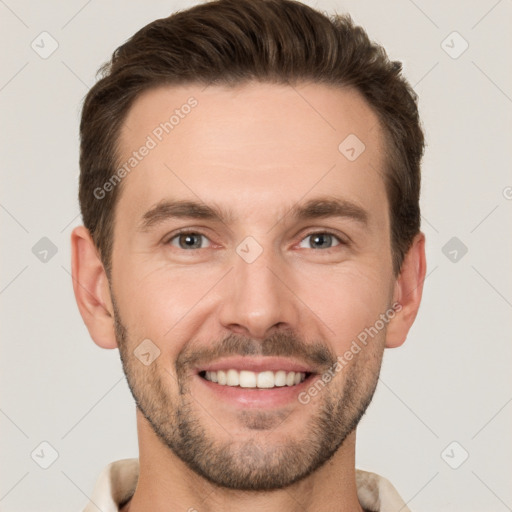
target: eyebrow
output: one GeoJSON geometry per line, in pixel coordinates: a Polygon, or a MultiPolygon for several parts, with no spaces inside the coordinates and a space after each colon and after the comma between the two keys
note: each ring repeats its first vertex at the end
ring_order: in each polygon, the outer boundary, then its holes
{"type": "Polygon", "coordinates": [[[216,205],[207,205],[203,203],[189,200],[162,200],[143,214],[137,230],[143,232],[148,231],[164,221],[175,218],[184,218],[208,220],[225,223],[232,221],[232,213],[221,208],[216,205]]]}
{"type": "MultiPolygon", "coordinates": [[[[167,199],[159,202],[144,213],[138,225],[138,231],[145,232],[168,220],[182,218],[208,220],[225,224],[231,224],[236,217],[232,211],[221,207],[215,204],[210,205],[192,200],[177,200],[167,199]]],[[[344,199],[329,197],[320,197],[308,201],[302,204],[294,204],[281,219],[288,216],[297,221],[302,221],[314,219],[335,217],[340,218],[347,218],[357,222],[364,226],[368,226],[368,212],[363,208],[355,203],[344,199]]]]}
{"type": "Polygon", "coordinates": [[[356,221],[366,227],[368,223],[368,212],[362,207],[353,202],[343,199],[327,197],[312,199],[303,204],[295,204],[286,215],[290,215],[294,219],[299,220],[306,220],[331,217],[346,218],[356,221]]]}

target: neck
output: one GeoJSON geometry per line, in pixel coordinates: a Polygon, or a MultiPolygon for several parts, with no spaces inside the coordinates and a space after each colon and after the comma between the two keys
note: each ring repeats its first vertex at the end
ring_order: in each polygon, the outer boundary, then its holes
{"type": "Polygon", "coordinates": [[[149,508],[154,512],[194,511],[215,512],[226,510],[233,512],[257,512],[265,510],[279,510],[283,512],[295,512],[298,508],[314,512],[329,510],[344,512],[362,511],[357,496],[355,477],[355,431],[348,436],[342,446],[329,461],[312,474],[287,488],[270,491],[239,491],[217,487],[192,471],[170,450],[163,445],[139,410],[137,410],[137,421],[139,440],[139,454],[140,472],[137,487],[132,498],[120,512],[143,512],[149,508]]]}

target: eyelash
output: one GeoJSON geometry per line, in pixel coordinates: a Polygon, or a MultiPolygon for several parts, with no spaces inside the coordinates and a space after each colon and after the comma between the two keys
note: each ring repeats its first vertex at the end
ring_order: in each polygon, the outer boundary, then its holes
{"type": "MultiPolygon", "coordinates": [[[[344,246],[348,246],[349,242],[345,239],[341,238],[338,234],[328,230],[320,230],[316,231],[313,231],[306,234],[301,238],[300,243],[307,238],[316,235],[329,235],[335,238],[340,244],[336,246],[323,249],[318,249],[318,251],[327,252],[338,247],[344,246]]],[[[188,228],[183,230],[176,232],[170,237],[166,239],[163,243],[165,245],[170,245],[171,241],[175,239],[181,235],[191,234],[205,237],[209,240],[208,236],[203,233],[199,231],[191,230],[188,228]]],[[[199,249],[190,249],[191,252],[201,250],[199,249]]],[[[185,251],[189,251],[189,250],[176,247],[178,249],[185,251]]],[[[206,249],[205,247],[200,249],[206,249]]],[[[310,249],[314,250],[313,248],[310,249]]]]}

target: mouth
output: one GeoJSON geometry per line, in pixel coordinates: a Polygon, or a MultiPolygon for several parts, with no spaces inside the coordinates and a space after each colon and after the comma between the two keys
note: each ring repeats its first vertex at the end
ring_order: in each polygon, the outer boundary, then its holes
{"type": "Polygon", "coordinates": [[[199,376],[210,382],[223,386],[236,387],[250,389],[269,389],[283,387],[290,387],[299,385],[311,376],[312,372],[291,371],[281,370],[274,371],[270,370],[266,370],[258,372],[247,370],[239,370],[232,368],[221,370],[205,370],[199,372],[199,376]]]}
{"type": "Polygon", "coordinates": [[[317,368],[291,358],[264,356],[260,357],[248,356],[235,356],[219,360],[195,369],[200,391],[206,393],[210,400],[221,401],[235,407],[265,409],[290,406],[297,402],[298,394],[312,384],[314,379],[320,376],[321,368],[317,368]]]}

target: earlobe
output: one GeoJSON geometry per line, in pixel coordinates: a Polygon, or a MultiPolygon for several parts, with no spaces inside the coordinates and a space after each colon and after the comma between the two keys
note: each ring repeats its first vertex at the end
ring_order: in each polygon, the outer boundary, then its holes
{"type": "Polygon", "coordinates": [[[396,315],[388,324],[386,335],[386,347],[391,348],[400,346],[404,342],[411,327],[415,319],[420,305],[426,271],[425,240],[424,234],[420,232],[416,236],[413,241],[409,250],[405,256],[402,265],[400,273],[396,281],[394,293],[393,302],[399,304],[396,315]]]}
{"type": "Polygon", "coordinates": [[[73,288],[79,311],[91,337],[97,345],[103,348],[117,348],[115,333],[113,310],[108,280],[107,276],[95,245],[89,232],[84,226],[78,226],[73,231],[71,235],[72,263],[72,274],[73,288]]]}

